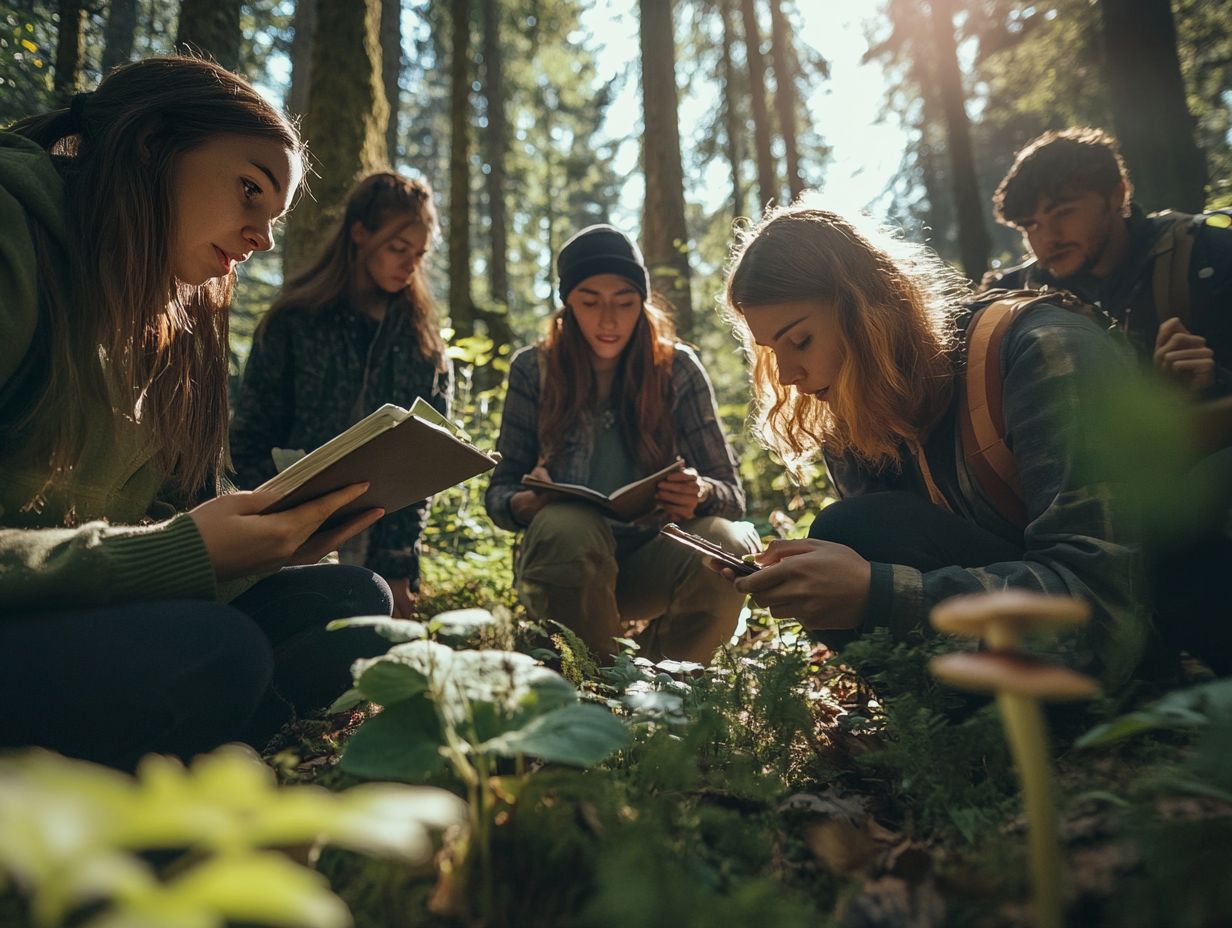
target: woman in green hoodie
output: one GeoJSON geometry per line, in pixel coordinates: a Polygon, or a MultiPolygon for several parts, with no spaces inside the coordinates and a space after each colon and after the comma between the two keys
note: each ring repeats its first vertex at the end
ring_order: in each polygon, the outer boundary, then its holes
{"type": "Polygon", "coordinates": [[[227,311],[238,262],[272,246],[273,226],[286,212],[303,174],[303,148],[291,123],[240,78],[204,60],[170,57],[143,61],[112,72],[93,93],[77,94],[68,107],[21,121],[0,135],[0,664],[0,699],[23,708],[0,727],[0,746],[38,745],[126,767],[148,750],[190,756],[233,738],[261,744],[296,710],[320,707],[347,686],[350,661],[383,648],[363,632],[324,636],[327,621],[346,614],[390,612],[389,588],[366,570],[313,563],[381,516],[376,509],[332,530],[316,533],[325,519],[364,490],[354,486],[279,514],[259,514],[272,501],[261,493],[221,493],[227,457],[227,311]]]}

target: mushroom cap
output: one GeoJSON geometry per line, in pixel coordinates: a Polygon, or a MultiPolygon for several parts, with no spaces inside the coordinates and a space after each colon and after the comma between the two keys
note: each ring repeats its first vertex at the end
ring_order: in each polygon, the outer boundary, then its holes
{"type": "Polygon", "coordinates": [[[929,664],[930,670],[938,679],[955,687],[969,690],[1002,692],[1050,701],[1067,701],[1089,699],[1097,695],[1099,687],[1094,679],[1065,667],[1049,663],[1019,652],[978,652],[960,651],[934,657],[929,664]]]}
{"type": "Polygon", "coordinates": [[[1046,594],[1020,589],[1006,589],[998,591],[965,594],[949,598],[936,605],[930,613],[931,624],[939,631],[962,636],[979,637],[994,623],[1017,632],[1029,630],[1081,624],[1089,619],[1091,609],[1088,602],[1074,597],[1046,594]]]}

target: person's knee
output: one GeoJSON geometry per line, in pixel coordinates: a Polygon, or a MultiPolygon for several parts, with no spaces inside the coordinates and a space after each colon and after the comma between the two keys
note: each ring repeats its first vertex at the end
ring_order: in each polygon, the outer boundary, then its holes
{"type": "Polygon", "coordinates": [[[393,610],[393,597],[387,582],[379,575],[368,569],[356,565],[320,565],[331,570],[334,578],[336,594],[338,601],[339,615],[391,615],[393,610]]]}
{"type": "Polygon", "coordinates": [[[912,494],[901,492],[882,492],[836,501],[818,512],[809,530],[808,538],[837,543],[850,547],[867,559],[881,560],[886,547],[898,534],[894,527],[912,519],[912,513],[919,505],[930,506],[912,494]]]}
{"type": "Polygon", "coordinates": [[[614,573],[616,568],[614,536],[600,512],[589,505],[552,504],[537,513],[522,542],[520,575],[532,578],[537,582],[559,583],[570,586],[580,586],[614,573]]]}
{"type": "Polygon", "coordinates": [[[710,516],[692,520],[684,524],[682,528],[711,542],[736,555],[755,553],[761,549],[761,540],[751,522],[743,521],[734,521],[719,517],[710,516]]]}

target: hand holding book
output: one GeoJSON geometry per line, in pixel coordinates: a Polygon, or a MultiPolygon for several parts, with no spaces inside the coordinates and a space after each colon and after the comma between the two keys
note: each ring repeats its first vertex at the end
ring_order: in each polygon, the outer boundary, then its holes
{"type": "MultiPolygon", "coordinates": [[[[657,493],[668,476],[684,469],[684,459],[678,458],[665,468],[606,494],[581,485],[554,482],[541,466],[522,478],[522,484],[541,494],[550,494],[555,498],[575,499],[594,504],[609,517],[617,521],[633,523],[653,513],[660,505],[657,493]]],[[[517,510],[530,510],[532,505],[526,497],[519,501],[511,501],[514,513],[522,522],[530,521],[517,510]]],[[[530,514],[531,518],[547,501],[536,504],[530,514]]]]}

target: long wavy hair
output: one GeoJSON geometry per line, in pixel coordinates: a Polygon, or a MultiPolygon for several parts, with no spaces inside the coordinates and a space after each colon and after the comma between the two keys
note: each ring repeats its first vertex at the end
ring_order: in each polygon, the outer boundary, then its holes
{"type": "Polygon", "coordinates": [[[29,223],[36,249],[40,302],[38,327],[9,402],[0,411],[0,434],[5,442],[38,441],[49,466],[47,483],[26,508],[40,509],[49,493],[67,484],[84,448],[87,411],[94,416],[98,406],[84,398],[118,396],[110,415],[149,423],[159,443],[155,459],[163,477],[188,500],[196,499],[212,482],[217,490],[227,458],[228,305],[234,283],[233,274],[194,287],[177,282],[171,269],[175,227],[173,176],[178,156],[217,135],[236,134],[275,140],[302,158],[302,145],[295,127],[244,80],[209,61],[175,56],[144,60],[112,71],[94,92],[73,105],[19,121],[10,129],[68,160],[64,171],[68,242],[63,254],[47,229],[32,217],[29,223]],[[58,268],[68,265],[69,279],[57,280],[58,268]]]}
{"type": "MultiPolygon", "coordinates": [[[[437,216],[432,200],[432,191],[427,182],[384,171],[369,175],[357,183],[348,196],[341,220],[308,266],[285,283],[283,291],[257,327],[256,337],[261,338],[271,318],[289,306],[315,311],[344,299],[352,286],[354,268],[370,254],[410,226],[423,226],[433,235],[437,226],[437,216]],[[372,234],[385,229],[380,238],[374,237],[361,249],[354,239],[351,231],[357,221],[372,234]]],[[[428,260],[426,256],[409,281],[396,306],[404,306],[410,314],[422,356],[444,372],[447,363],[444,343],[440,333],[437,306],[428,284],[428,260]]]]}
{"type": "MultiPolygon", "coordinates": [[[[640,468],[649,472],[666,465],[676,454],[675,431],[672,420],[672,375],[676,342],[673,324],[653,294],[642,305],[642,310],[629,342],[620,358],[611,391],[616,400],[616,418],[621,434],[640,468]]],[[[562,437],[568,434],[598,399],[591,350],[570,307],[564,306],[551,317],[547,335],[538,345],[544,363],[538,425],[539,444],[546,462],[562,449],[562,437]]]]}
{"type": "Polygon", "coordinates": [[[954,320],[967,289],[962,280],[928,249],[905,242],[884,229],[862,228],[832,212],[796,205],[769,211],[760,223],[743,233],[735,246],[726,285],[727,314],[753,363],[754,419],[759,438],[795,469],[823,446],[834,454],[851,451],[876,471],[899,467],[901,444],[921,441],[946,409],[953,395],[955,366],[951,353],[957,335],[954,320]],[[793,301],[818,299],[833,303],[838,311],[841,362],[828,404],[797,393],[779,382],[777,361],[771,349],[755,345],[744,315],[758,307],[793,301]]]}

